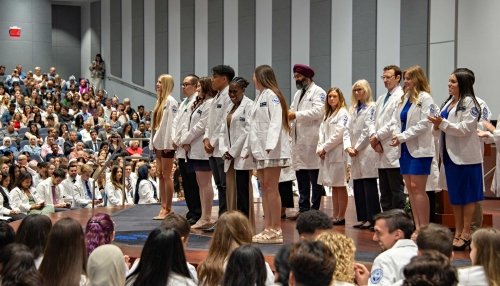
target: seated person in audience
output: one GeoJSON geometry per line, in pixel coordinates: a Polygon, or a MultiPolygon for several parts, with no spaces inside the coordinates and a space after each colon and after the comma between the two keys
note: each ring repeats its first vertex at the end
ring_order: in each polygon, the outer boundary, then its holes
{"type": "Polygon", "coordinates": [[[334,285],[343,286],[353,285],[355,276],[354,270],[355,260],[355,254],[356,248],[352,239],[340,233],[331,231],[326,231],[319,234],[315,239],[324,243],[330,250],[335,258],[336,264],[335,272],[334,272],[332,284],[334,285]]]}
{"type": "Polygon", "coordinates": [[[125,285],[126,275],[128,268],[123,259],[123,254],[119,247],[109,244],[97,247],[89,256],[87,266],[87,275],[91,285],[94,286],[104,286],[125,285]]]}
{"type": "Polygon", "coordinates": [[[35,262],[36,269],[38,269],[43,259],[43,255],[45,247],[47,242],[48,236],[52,227],[52,222],[50,218],[44,215],[30,215],[25,218],[21,223],[17,231],[15,239],[17,243],[21,243],[27,246],[33,255],[35,262]]]}
{"type": "Polygon", "coordinates": [[[75,131],[70,131],[69,134],[69,140],[65,140],[63,148],[65,157],[66,156],[69,156],[71,152],[75,149],[76,145],[78,142],[77,136],[77,132],[75,131]]]}
{"type": "Polygon", "coordinates": [[[42,118],[47,128],[48,127],[55,127],[53,126],[49,126],[48,124],[49,116],[53,115],[52,116],[54,121],[53,124],[58,124],[59,122],[57,114],[54,111],[54,106],[51,104],[47,104],[45,111],[43,111],[41,112],[42,116],[42,118]]]}
{"type": "Polygon", "coordinates": [[[108,141],[110,136],[112,135],[112,131],[111,126],[109,123],[105,122],[103,125],[103,129],[99,132],[98,136],[101,141],[102,142],[106,142],[108,141]]]}
{"type": "Polygon", "coordinates": [[[91,132],[92,128],[92,123],[89,121],[84,121],[83,128],[80,132],[82,142],[86,142],[92,140],[90,132],[91,132]]]}
{"type": "Polygon", "coordinates": [[[66,178],[66,172],[62,169],[56,169],[52,175],[48,178],[40,182],[36,187],[37,193],[40,198],[45,201],[47,205],[52,205],[56,212],[65,211],[69,210],[72,205],[64,200],[63,189],[60,183],[66,178]]]}
{"type": "Polygon", "coordinates": [[[43,214],[47,215],[54,212],[54,208],[50,205],[46,205],[45,201],[39,198],[35,190],[32,186],[32,177],[29,173],[25,172],[21,172],[16,182],[16,187],[12,189],[11,194],[10,193],[12,199],[11,204],[13,208],[18,208],[22,213],[27,215],[38,214],[43,214]]]}
{"type": "Polygon", "coordinates": [[[74,207],[85,207],[89,208],[92,207],[92,201],[94,201],[94,205],[98,205],[102,203],[101,191],[99,191],[98,186],[94,183],[94,179],[90,177],[93,172],[93,169],[90,165],[84,164],[80,167],[80,176],[76,179],[73,198],[74,200],[74,207]],[[94,192],[91,191],[94,190],[94,192]]]}
{"type": "Polygon", "coordinates": [[[37,138],[33,136],[29,138],[29,144],[25,145],[21,151],[25,152],[29,152],[30,154],[40,156],[41,154],[41,147],[38,145],[37,138]]]}
{"type": "Polygon", "coordinates": [[[451,286],[458,285],[457,272],[456,268],[452,266],[449,259],[444,255],[437,251],[429,250],[430,251],[425,251],[420,255],[416,256],[411,259],[409,264],[405,266],[403,271],[405,278],[402,285],[407,286],[434,285],[432,286],[451,286]]]}
{"type": "Polygon", "coordinates": [[[272,284],[266,284],[266,279],[268,275],[272,275],[272,271],[268,274],[264,257],[260,249],[250,244],[243,245],[235,249],[230,256],[227,263],[223,279],[222,286],[240,285],[241,286],[268,285],[272,284]]]}
{"type": "Polygon", "coordinates": [[[91,129],[90,133],[91,137],[91,140],[85,142],[84,147],[87,149],[92,150],[96,155],[99,150],[101,145],[101,142],[97,135],[97,131],[95,129],[91,129]]]}
{"type": "Polygon", "coordinates": [[[75,145],[74,149],[70,153],[68,157],[71,161],[71,159],[75,159],[83,156],[82,152],[84,152],[84,143],[82,142],[77,142],[75,145]]]}
{"type": "Polygon", "coordinates": [[[58,144],[54,142],[51,145],[51,150],[52,152],[46,155],[44,159],[45,161],[49,161],[53,158],[60,157],[64,157],[64,153],[63,155],[62,152],[58,144]]]}
{"type": "Polygon", "coordinates": [[[105,189],[106,194],[108,198],[108,205],[116,206],[124,204],[133,204],[133,200],[129,193],[125,190],[125,186],[123,184],[123,170],[118,164],[112,167],[110,179],[106,184],[105,189]]]}
{"type": "Polygon", "coordinates": [[[135,140],[131,140],[133,141],[130,141],[130,148],[129,146],[126,150],[128,154],[132,156],[133,155],[142,155],[143,151],[144,150],[140,147],[139,146],[139,141],[135,140]]]}
{"type": "Polygon", "coordinates": [[[97,248],[102,245],[109,244],[114,240],[115,230],[114,223],[109,215],[105,213],[97,213],[90,218],[87,222],[85,230],[85,236],[87,251],[87,255],[89,255],[97,248]]]}
{"type": "Polygon", "coordinates": [[[0,220],[0,250],[1,250],[6,246],[9,244],[13,243],[15,240],[15,232],[11,225],[8,222],[0,220]]]}
{"type": "Polygon", "coordinates": [[[276,254],[274,259],[275,273],[275,283],[278,285],[289,285],[288,281],[290,272],[290,262],[289,264],[290,251],[292,247],[292,244],[285,244],[280,248],[276,254]]]}
{"type": "Polygon", "coordinates": [[[290,267],[289,286],[329,286],[331,282],[335,269],[336,262],[334,257],[330,250],[326,245],[319,241],[302,241],[293,245],[289,255],[290,267]]]}
{"type": "Polygon", "coordinates": [[[77,168],[77,163],[75,162],[70,162],[67,168],[67,173],[66,178],[62,181],[60,185],[62,189],[63,193],[63,196],[66,202],[71,202],[73,208],[77,206],[75,202],[74,201],[74,196],[76,192],[77,194],[77,188],[76,183],[80,176],[78,175],[77,168]]]}
{"type": "Polygon", "coordinates": [[[34,258],[32,254],[26,246],[18,243],[11,243],[0,250],[0,274],[2,285],[17,285],[34,286],[43,285],[42,277],[35,267],[34,258]]]}
{"type": "MultiPolygon", "coordinates": [[[[57,140],[52,136],[47,136],[45,142],[41,147],[41,151],[40,154],[44,161],[47,155],[52,153],[52,149],[51,147],[52,143],[58,143],[54,142],[57,140]]],[[[62,151],[62,150],[58,150],[58,152],[60,151],[60,154],[64,155],[62,151]]]]}
{"type": "Polygon", "coordinates": [[[156,185],[152,182],[149,179],[151,171],[151,165],[141,165],[138,170],[138,175],[135,192],[134,197],[134,204],[149,204],[158,202],[158,191],[156,185]]]}
{"type": "Polygon", "coordinates": [[[10,221],[21,220],[27,216],[21,213],[20,209],[11,207],[10,201],[11,203],[10,191],[8,187],[10,183],[11,178],[7,172],[0,173],[1,180],[0,178],[0,215],[8,218],[7,222],[10,221]]]}
{"type": "Polygon", "coordinates": [[[12,144],[12,139],[9,137],[4,137],[3,140],[3,144],[4,145],[0,146],[0,151],[4,152],[5,154],[5,151],[9,151],[13,153],[18,152],[18,151],[17,147],[12,144]]]}
{"type": "Polygon", "coordinates": [[[417,246],[414,241],[410,239],[415,229],[412,219],[402,210],[395,209],[375,215],[375,222],[373,240],[379,244],[383,252],[376,257],[371,268],[371,274],[363,264],[358,263],[355,268],[356,276],[357,285],[392,285],[403,278],[403,267],[408,264],[411,258],[417,255],[417,246]]]}
{"type": "Polygon", "coordinates": [[[45,127],[48,128],[56,128],[58,127],[58,123],[56,123],[55,118],[56,114],[51,114],[46,117],[45,127]]]}
{"type": "Polygon", "coordinates": [[[296,228],[301,240],[314,240],[316,236],[320,234],[321,232],[331,230],[333,226],[333,222],[331,218],[323,212],[316,210],[310,210],[300,214],[297,219],[296,228]]]}

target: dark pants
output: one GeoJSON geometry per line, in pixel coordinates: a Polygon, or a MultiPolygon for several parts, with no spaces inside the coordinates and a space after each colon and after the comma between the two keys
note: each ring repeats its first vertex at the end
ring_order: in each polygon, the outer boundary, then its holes
{"type": "Polygon", "coordinates": [[[430,211],[429,221],[432,223],[439,223],[437,222],[436,211],[436,192],[434,191],[426,191],[426,193],[429,199],[429,213],[430,211]]]}
{"type": "Polygon", "coordinates": [[[404,193],[404,181],[399,168],[387,168],[385,169],[378,169],[379,178],[380,196],[380,203],[383,211],[387,211],[393,209],[404,209],[404,204],[406,199],[406,195],[404,193]]]}
{"type": "Polygon", "coordinates": [[[376,214],[380,213],[380,206],[377,185],[377,178],[368,178],[366,179],[357,179],[353,180],[353,186],[357,217],[357,221],[368,221],[373,222],[373,218],[376,214]]]}
{"type": "Polygon", "coordinates": [[[209,162],[213,177],[218,190],[219,208],[219,217],[225,212],[227,211],[226,186],[226,175],[224,171],[224,160],[220,157],[209,157],[209,162]]]}
{"type": "Polygon", "coordinates": [[[325,193],[324,188],[320,185],[317,184],[317,182],[319,171],[318,169],[313,169],[311,170],[296,170],[296,176],[298,185],[299,195],[299,212],[304,212],[310,210],[311,208],[317,210],[320,208],[321,198],[325,193]],[[312,199],[311,196],[311,187],[312,189],[312,199]]]}
{"type": "Polygon", "coordinates": [[[294,207],[293,194],[293,181],[287,181],[283,182],[280,182],[278,188],[279,186],[279,190],[281,201],[282,207],[285,208],[292,208],[294,207]]]}
{"type": "Polygon", "coordinates": [[[9,215],[7,216],[10,217],[9,221],[13,221],[20,220],[24,219],[26,216],[25,214],[19,213],[21,214],[9,215]]]}
{"type": "Polygon", "coordinates": [[[199,190],[196,179],[196,175],[194,171],[190,171],[186,163],[186,159],[179,158],[178,160],[179,168],[182,179],[182,187],[183,185],[185,199],[188,210],[186,217],[188,219],[198,220],[201,216],[201,204],[199,194],[199,190]]]}

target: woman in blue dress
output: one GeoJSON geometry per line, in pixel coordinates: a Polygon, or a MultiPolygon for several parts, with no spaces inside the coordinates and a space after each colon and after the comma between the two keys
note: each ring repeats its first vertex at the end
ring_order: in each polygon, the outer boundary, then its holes
{"type": "Polygon", "coordinates": [[[413,217],[417,231],[422,227],[429,223],[429,201],[426,191],[426,183],[430,172],[432,160],[435,154],[434,140],[432,134],[432,127],[427,118],[427,111],[433,102],[430,92],[429,84],[424,72],[420,66],[412,66],[403,73],[404,83],[404,94],[394,119],[398,129],[394,130],[394,134],[391,145],[396,146],[400,145],[400,170],[408,191],[413,217]]]}
{"type": "Polygon", "coordinates": [[[481,116],[481,108],[475,97],[473,86],[474,81],[471,70],[461,68],[454,71],[449,77],[448,86],[450,97],[443,105],[441,115],[436,117],[428,117],[434,125],[434,129],[442,131],[440,143],[441,162],[445,168],[441,168],[441,176],[445,177],[451,205],[453,209],[455,221],[455,238],[453,244],[455,250],[462,250],[469,246],[471,235],[471,225],[476,203],[483,200],[483,184],[481,142],[477,132],[477,126],[481,116]]]}

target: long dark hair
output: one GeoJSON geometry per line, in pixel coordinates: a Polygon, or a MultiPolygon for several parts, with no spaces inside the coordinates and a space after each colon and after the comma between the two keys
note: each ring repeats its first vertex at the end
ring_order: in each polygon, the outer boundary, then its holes
{"type": "Polygon", "coordinates": [[[135,281],[133,285],[137,286],[142,285],[157,286],[163,286],[167,284],[168,279],[172,272],[190,279],[190,274],[188,270],[183,247],[180,235],[173,229],[167,229],[159,227],[153,230],[149,235],[142,250],[141,259],[137,268],[128,278],[136,277],[135,281]]]}
{"type": "Polygon", "coordinates": [[[138,170],[138,176],[136,184],[136,186],[134,194],[134,204],[138,204],[139,200],[139,186],[142,180],[148,180],[149,174],[149,170],[151,169],[150,165],[143,164],[145,165],[140,166],[138,170]]]}
{"type": "MultiPolygon", "coordinates": [[[[455,114],[456,115],[458,111],[464,111],[466,107],[462,104],[465,97],[471,97],[479,113],[478,114],[478,119],[477,117],[478,123],[481,119],[482,115],[481,116],[482,111],[480,105],[476,99],[473,86],[475,82],[475,77],[474,72],[467,68],[456,68],[452,74],[456,77],[458,85],[459,91],[459,100],[456,107],[455,114]]],[[[453,96],[451,94],[446,101],[442,104],[441,109],[451,100],[453,96]]]]}
{"type": "Polygon", "coordinates": [[[46,246],[47,240],[50,232],[52,228],[52,222],[48,216],[36,214],[25,217],[22,221],[17,231],[16,236],[16,242],[21,243],[25,245],[29,248],[35,259],[42,255],[46,246]]]}
{"type": "Polygon", "coordinates": [[[19,188],[19,189],[24,191],[23,187],[22,186],[22,182],[28,179],[32,180],[31,181],[31,183],[29,187],[30,189],[33,183],[32,177],[30,173],[26,172],[21,172],[20,176],[16,179],[16,181],[15,186],[19,188]]]}
{"type": "Polygon", "coordinates": [[[250,245],[242,245],[233,251],[229,258],[225,271],[222,286],[229,286],[233,285],[246,286],[264,286],[266,281],[267,273],[264,257],[260,249],[250,245]]]}
{"type": "Polygon", "coordinates": [[[214,97],[217,93],[213,88],[212,85],[212,78],[210,77],[203,77],[199,79],[198,83],[199,83],[201,87],[201,91],[197,96],[193,104],[192,103],[191,111],[195,111],[197,107],[210,98],[214,97]]]}
{"type": "Polygon", "coordinates": [[[113,238],[114,230],[114,224],[109,215],[105,213],[97,213],[88,220],[85,230],[85,235],[87,255],[90,255],[97,247],[102,245],[111,243],[113,238]]]}
{"type": "Polygon", "coordinates": [[[34,256],[25,245],[17,243],[13,243],[4,247],[0,252],[0,263],[3,266],[0,272],[2,279],[2,286],[15,286],[19,285],[30,286],[37,286],[42,285],[42,276],[37,270],[34,261],[34,256]]]}

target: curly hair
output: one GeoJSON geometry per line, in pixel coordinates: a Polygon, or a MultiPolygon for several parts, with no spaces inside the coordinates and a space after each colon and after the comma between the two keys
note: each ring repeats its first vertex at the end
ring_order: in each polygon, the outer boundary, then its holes
{"type": "Polygon", "coordinates": [[[90,255],[97,247],[102,245],[111,243],[113,239],[114,233],[114,224],[109,215],[105,213],[97,213],[88,220],[85,231],[85,236],[87,252],[87,255],[90,255]]]}
{"type": "Polygon", "coordinates": [[[343,234],[336,232],[332,232],[328,231],[320,234],[315,239],[324,243],[331,251],[336,261],[336,267],[333,276],[333,280],[338,281],[342,281],[352,283],[354,282],[355,272],[354,273],[355,254],[356,248],[354,242],[351,238],[347,237],[343,234]]]}

